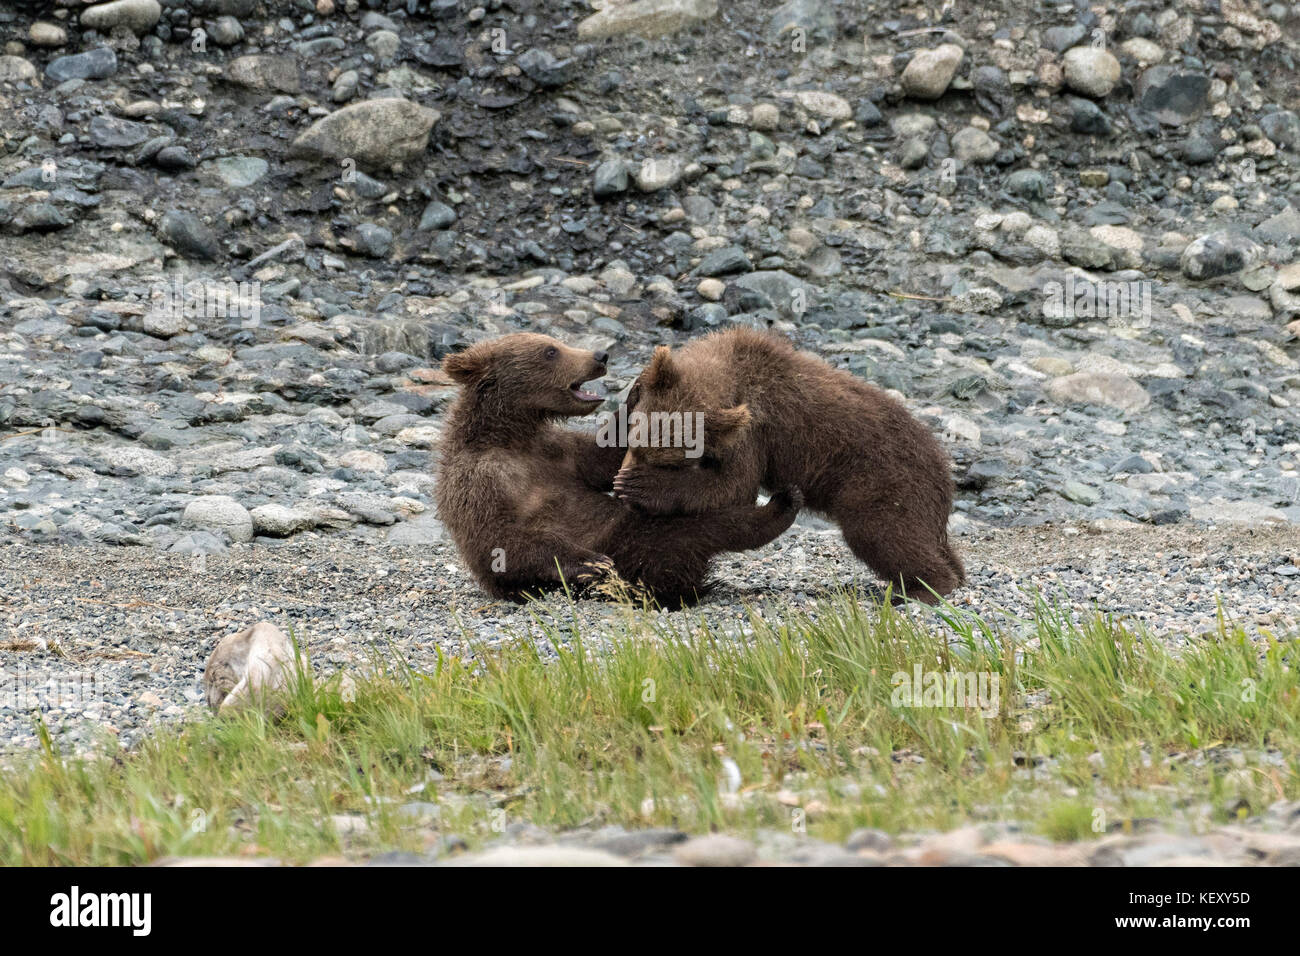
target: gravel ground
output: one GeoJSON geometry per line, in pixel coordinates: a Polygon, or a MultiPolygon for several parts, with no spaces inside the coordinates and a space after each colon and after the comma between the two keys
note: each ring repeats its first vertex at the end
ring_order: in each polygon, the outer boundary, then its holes
{"type": "MultiPolygon", "coordinates": [[[[944,833],[909,834],[897,837],[869,828],[854,832],[842,845],[787,833],[763,830],[752,841],[722,834],[693,837],[668,827],[637,830],[609,827],[556,836],[526,823],[510,827],[497,844],[476,853],[462,853],[455,841],[442,840],[426,854],[389,853],[363,861],[372,866],[419,866],[426,865],[564,867],[575,866],[870,866],[1113,866],[1136,867],[1293,866],[1300,863],[1300,805],[1279,802],[1256,827],[1221,827],[1202,835],[1155,832],[1109,835],[1086,845],[1055,843],[1020,831],[1013,825],[992,824],[966,827],[944,833]]],[[[234,858],[174,858],[158,861],[161,866],[278,866],[274,858],[234,858]]],[[[347,856],[318,859],[317,865],[343,865],[359,862],[347,856]]]]}
{"type": "MultiPolygon", "coordinates": [[[[39,705],[49,726],[71,750],[89,742],[99,727],[134,742],[154,721],[178,719],[201,707],[200,679],[206,658],[218,638],[265,618],[304,639],[320,672],[367,666],[376,650],[393,649],[417,668],[432,666],[439,650],[463,652],[467,633],[487,643],[536,632],[534,609],[489,599],[470,581],[449,545],[377,548],[308,534],[273,547],[234,546],[225,554],[196,558],[141,549],[0,545],[0,572],[4,580],[0,747],[9,750],[34,745],[29,709],[39,705]]],[[[1033,588],[1057,596],[1076,614],[1093,608],[1130,617],[1177,645],[1213,627],[1218,601],[1245,626],[1295,634],[1300,603],[1300,546],[1289,529],[1200,529],[1187,526],[1081,525],[982,531],[960,540],[971,582],[954,596],[956,604],[986,616],[1030,613],[1033,588]]],[[[775,600],[804,607],[839,586],[855,587],[868,596],[877,590],[834,532],[797,526],[767,549],[718,561],[718,586],[697,612],[716,622],[742,625],[747,606],[775,600]]],[[[623,612],[614,604],[586,599],[576,604],[577,617],[590,634],[623,612]]],[[[567,615],[560,601],[543,605],[567,615]]]]}

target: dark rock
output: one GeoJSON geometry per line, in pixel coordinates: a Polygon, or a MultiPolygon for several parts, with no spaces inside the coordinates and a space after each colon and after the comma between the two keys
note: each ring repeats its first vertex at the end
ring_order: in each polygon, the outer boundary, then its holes
{"type": "Polygon", "coordinates": [[[576,71],[576,62],[572,59],[558,60],[546,50],[534,47],[519,56],[516,60],[516,64],[525,75],[541,86],[549,88],[559,87],[571,81],[576,71]]]}
{"type": "Polygon", "coordinates": [[[1068,104],[1071,111],[1070,117],[1071,129],[1075,132],[1086,135],[1109,136],[1112,130],[1110,122],[1101,108],[1096,102],[1084,98],[1076,97],[1068,99],[1068,104]]]}
{"type": "Polygon", "coordinates": [[[1139,78],[1135,86],[1135,97],[1139,108],[1154,114],[1161,123],[1171,126],[1181,126],[1197,118],[1207,108],[1210,79],[1206,74],[1189,72],[1184,69],[1165,64],[1149,68],[1139,78]]]}
{"type": "Polygon", "coordinates": [[[753,267],[747,255],[741,247],[732,245],[709,252],[701,261],[693,272],[706,277],[727,275],[751,271],[753,267]]]}
{"type": "Polygon", "coordinates": [[[218,258],[220,254],[220,246],[214,232],[209,228],[194,214],[180,210],[170,210],[163,216],[159,226],[159,237],[177,251],[188,258],[211,260],[218,258]]]}

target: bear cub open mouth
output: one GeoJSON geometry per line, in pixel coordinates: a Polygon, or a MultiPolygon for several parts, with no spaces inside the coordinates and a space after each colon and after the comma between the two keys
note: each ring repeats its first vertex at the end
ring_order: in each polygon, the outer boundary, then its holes
{"type": "Polygon", "coordinates": [[[603,397],[583,389],[582,386],[585,382],[577,382],[569,386],[570,393],[578,400],[584,402],[603,402],[603,397]]]}

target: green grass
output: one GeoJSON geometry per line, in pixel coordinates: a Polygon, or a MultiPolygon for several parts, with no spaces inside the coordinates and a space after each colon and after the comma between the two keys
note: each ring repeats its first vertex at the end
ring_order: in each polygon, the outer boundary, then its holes
{"type": "Polygon", "coordinates": [[[982,622],[951,608],[912,613],[841,597],[802,614],[777,607],[754,611],[747,627],[718,632],[696,614],[652,615],[627,607],[599,637],[578,632],[563,605],[537,605],[536,626],[558,653],[523,640],[464,659],[444,658],[427,674],[391,663],[358,680],[354,699],[336,681],[298,684],[278,721],[250,713],[162,729],[130,752],[107,742],[93,757],[64,757],[52,741],[0,776],[0,864],[132,864],[168,855],[266,853],[297,862],[331,854],[423,849],[442,834],[457,833],[472,844],[490,841],[504,822],[525,821],[556,829],[603,824],[672,825],[692,831],[806,827],[808,834],[838,840],[860,825],[896,831],[944,829],[974,821],[1013,820],[1054,839],[1087,839],[1141,817],[1197,827],[1260,811],[1276,799],[1299,796],[1300,692],[1291,643],[1221,621],[1217,633],[1173,653],[1164,642],[1097,615],[1079,626],[1042,601],[1031,621],[982,622]],[[996,674],[1001,697],[996,715],[954,706],[894,706],[894,674],[934,671],[996,674]],[[440,822],[422,825],[397,810],[414,799],[440,804],[440,822]],[[333,815],[362,815],[365,832],[339,834],[330,821],[333,815]]]}

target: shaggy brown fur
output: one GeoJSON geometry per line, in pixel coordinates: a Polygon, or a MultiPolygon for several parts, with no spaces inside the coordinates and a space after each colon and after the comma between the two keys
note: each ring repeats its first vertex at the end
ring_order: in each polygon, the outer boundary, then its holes
{"type": "Polygon", "coordinates": [[[945,595],[964,581],[964,568],[948,539],[946,527],[954,495],[948,459],[937,440],[896,401],[882,391],[808,353],[798,351],[782,336],[736,327],[692,342],[676,352],[660,346],[628,396],[630,412],[705,412],[703,456],[692,460],[675,448],[630,448],[615,483],[615,495],[647,512],[662,515],[714,510],[752,499],[759,488],[799,487],[809,507],[837,521],[852,551],[883,578],[899,585],[907,596],[934,601],[926,586],[945,595]]]}
{"type": "Polygon", "coordinates": [[[737,498],[705,515],[655,516],[635,511],[608,495],[624,449],[598,447],[594,436],[558,428],[552,420],[591,413],[602,401],[580,385],[605,374],[606,356],[571,348],[543,334],[518,333],[480,344],[444,359],[443,369],[463,387],[442,439],[437,499],[439,516],[450,530],[463,560],[483,587],[496,596],[515,598],[565,582],[582,586],[602,578],[611,567],[627,582],[641,585],[664,607],[694,602],[705,587],[710,558],[721,552],[753,549],[767,544],[790,526],[802,501],[796,493],[779,494],[761,508],[737,498]]]}

